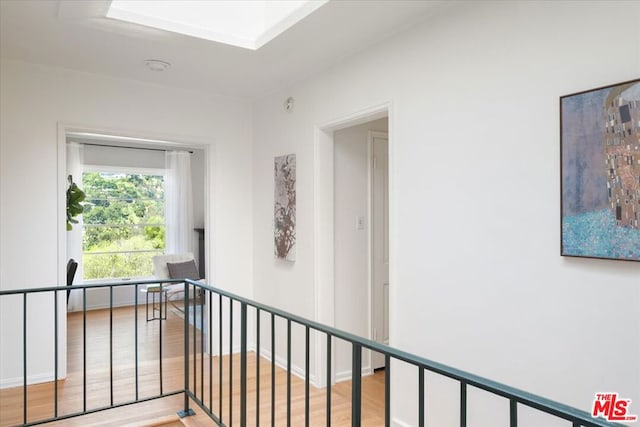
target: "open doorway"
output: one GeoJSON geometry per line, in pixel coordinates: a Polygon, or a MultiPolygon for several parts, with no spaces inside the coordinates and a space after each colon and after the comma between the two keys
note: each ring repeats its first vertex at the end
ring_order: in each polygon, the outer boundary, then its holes
{"type": "MultiPolygon", "coordinates": [[[[388,313],[389,260],[388,193],[388,117],[378,119],[337,130],[333,133],[334,151],[334,281],[335,327],[388,345],[389,318],[388,313]]],[[[345,343],[337,342],[335,348],[335,382],[351,379],[351,347],[345,343]]],[[[369,374],[377,369],[384,368],[384,357],[374,353],[364,352],[363,357],[363,374],[369,374]]]]}
{"type": "MultiPolygon", "coordinates": [[[[205,152],[203,148],[161,141],[93,133],[69,131],[65,134],[67,177],[85,193],[84,211],[66,234],[66,259],[76,259],[78,264],[74,282],[87,284],[118,280],[142,280],[154,276],[154,259],[160,254],[193,254],[201,279],[206,277],[204,246],[205,214],[205,152]]],[[[85,303],[87,309],[106,308],[109,304],[106,288],[87,290],[85,303]]],[[[134,305],[134,296],[129,288],[116,288],[111,302],[113,306],[134,305]]],[[[82,307],[77,293],[72,292],[68,307],[71,312],[82,307]]]]}
{"type": "MultiPolygon", "coordinates": [[[[192,160],[193,222],[193,240],[191,249],[201,270],[202,277],[210,277],[212,272],[211,259],[206,253],[211,246],[208,242],[211,236],[210,227],[211,210],[213,205],[210,195],[210,168],[213,163],[211,146],[208,141],[185,141],[178,138],[160,138],[156,135],[134,133],[124,136],[122,132],[60,123],[58,127],[58,192],[59,196],[58,217],[64,226],[65,215],[65,194],[68,187],[69,164],[72,160],[67,149],[67,143],[71,141],[93,147],[87,155],[86,163],[95,165],[112,167],[111,173],[118,172],[119,167],[139,167],[158,170],[166,167],[163,150],[182,151],[191,151],[192,160]],[[158,168],[144,162],[155,161],[158,168]],[[116,162],[126,162],[117,166],[116,162]]],[[[68,342],[68,318],[67,309],[73,311],[66,298],[59,298],[59,320],[60,331],[58,345],[60,350],[59,369],[60,378],[67,376],[68,349],[74,344],[68,342]]],[[[58,231],[58,275],[60,283],[65,283],[66,268],[69,257],[70,234],[63,225],[58,231]]],[[[86,303],[87,309],[98,308],[109,305],[110,296],[104,294],[104,289],[87,290],[86,303]]],[[[135,303],[135,292],[132,287],[122,287],[123,294],[113,294],[113,306],[126,306],[135,303]]],[[[75,284],[84,282],[84,272],[76,271],[75,284]]],[[[77,250],[83,251],[82,232],[76,242],[77,250]]],[[[81,173],[77,169],[74,173],[74,180],[78,183],[82,182],[81,173]]],[[[74,309],[82,309],[83,302],[74,309]]],[[[153,223],[153,229],[159,224],[153,223]]],[[[81,231],[79,225],[76,230],[81,231]]]]}

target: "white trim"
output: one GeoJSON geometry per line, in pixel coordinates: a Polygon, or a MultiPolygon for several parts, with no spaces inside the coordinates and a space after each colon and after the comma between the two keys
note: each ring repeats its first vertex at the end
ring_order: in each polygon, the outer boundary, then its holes
{"type": "Polygon", "coordinates": [[[392,105],[391,100],[383,103],[370,106],[356,112],[326,122],[318,125],[316,127],[326,132],[332,132],[349,127],[355,126],[389,116],[392,105]]]}
{"type": "MultiPolygon", "coordinates": [[[[58,203],[57,210],[57,228],[58,232],[57,239],[58,246],[57,267],[57,282],[61,287],[66,285],[67,243],[66,214],[66,188],[67,184],[66,163],[66,135],[67,129],[62,123],[58,122],[57,127],[57,199],[58,203]]],[[[60,298],[58,314],[59,335],[58,344],[58,348],[59,372],[61,377],[66,377],[67,371],[67,311],[66,298],[60,298]]]]}
{"type": "MultiPolygon", "coordinates": [[[[335,383],[343,382],[352,380],[352,370],[343,370],[345,371],[335,372],[335,383]]],[[[361,367],[361,376],[364,377],[369,376],[374,373],[369,365],[361,367]]]]}
{"type": "Polygon", "coordinates": [[[166,148],[178,148],[182,149],[191,148],[205,150],[213,141],[207,141],[187,135],[178,135],[167,137],[158,133],[135,131],[137,130],[106,128],[95,126],[72,123],[65,123],[63,122],[58,124],[65,127],[65,136],[70,137],[80,138],[84,140],[97,140],[105,142],[116,142],[123,143],[123,147],[139,145],[146,148],[150,145],[166,148]]]}
{"type": "MultiPolygon", "coordinates": [[[[92,297],[92,295],[102,292],[108,292],[108,288],[99,288],[95,289],[87,289],[86,294],[87,303],[86,308],[88,310],[93,310],[109,308],[109,304],[108,300],[103,302],[91,302],[97,297],[92,297]]],[[[127,293],[119,287],[114,289],[114,300],[120,300],[113,303],[112,307],[116,307],[135,306],[135,296],[128,298],[120,298],[120,294],[127,293]]],[[[94,281],[83,281],[83,284],[98,284],[98,280],[94,281]]],[[[138,299],[138,304],[142,305],[146,303],[140,296],[138,299]]],[[[127,287],[123,289],[129,290],[132,295],[135,291],[127,287]]],[[[81,307],[80,309],[70,311],[68,312],[77,311],[81,311],[81,307]]],[[[144,285],[140,285],[140,289],[142,289],[144,285]]],[[[76,292],[80,292],[80,290],[75,290],[76,292]]],[[[135,285],[131,284],[132,288],[135,285]]]]}
{"type": "MultiPolygon", "coordinates": [[[[373,243],[374,228],[373,213],[374,207],[373,190],[373,177],[375,164],[373,143],[375,138],[383,138],[389,141],[389,132],[371,131],[369,129],[367,137],[368,152],[367,189],[368,225],[367,231],[368,233],[368,243],[367,248],[368,254],[367,291],[367,295],[369,303],[368,308],[368,338],[375,341],[373,334],[373,309],[374,297],[373,290],[375,275],[374,276],[373,252],[374,248],[373,243]]],[[[373,355],[371,351],[368,351],[369,366],[373,367],[373,355]]]]}
{"type": "MultiPolygon", "coordinates": [[[[292,362],[291,365],[291,373],[297,377],[304,381],[305,379],[305,373],[304,369],[298,365],[292,362]]],[[[276,355],[275,361],[275,365],[282,369],[286,371],[287,369],[287,358],[276,355]]],[[[264,358],[270,362],[272,361],[272,352],[268,349],[262,348],[260,351],[260,358],[264,358]]],[[[316,375],[310,372],[309,379],[310,384],[318,388],[322,388],[325,386],[318,383],[317,380],[316,375]]],[[[252,346],[252,349],[255,353],[255,346],[252,346]]]]}
{"type": "MultiPolygon", "coordinates": [[[[374,277],[373,272],[373,220],[373,185],[374,163],[373,131],[367,131],[367,225],[367,291],[367,299],[369,302],[367,309],[367,314],[368,338],[374,341],[373,332],[373,281],[374,277]]],[[[372,366],[373,358],[370,350],[368,353],[369,366],[372,366]]]]}
{"type": "MultiPolygon", "coordinates": [[[[334,195],[333,190],[333,134],[316,126],[314,130],[314,283],[314,317],[317,322],[333,327],[335,323],[334,310],[334,239],[333,232],[328,234],[327,230],[333,230],[334,195]],[[325,169],[330,168],[330,173],[325,169]],[[330,182],[326,183],[329,176],[330,182]]],[[[319,379],[321,384],[326,385],[326,340],[319,334],[315,334],[315,372],[319,379]]],[[[334,356],[335,350],[334,344],[331,356],[333,366],[335,366],[334,356]]]]}
{"type": "Polygon", "coordinates": [[[123,166],[101,165],[98,164],[83,164],[83,172],[93,172],[116,173],[124,173],[135,174],[148,175],[165,176],[167,172],[166,169],[162,168],[133,167],[123,166]]]}
{"type": "Polygon", "coordinates": [[[392,418],[391,423],[392,426],[397,427],[412,427],[412,425],[401,420],[397,418],[392,418]]]}
{"type": "MultiPolygon", "coordinates": [[[[205,274],[206,282],[214,286],[215,280],[212,274],[215,270],[215,264],[216,254],[210,240],[214,234],[212,228],[215,227],[215,217],[214,213],[215,205],[215,181],[213,172],[215,165],[215,145],[211,143],[204,151],[204,193],[205,197],[204,204],[204,250],[205,274]],[[212,214],[214,219],[210,220],[212,214]]],[[[218,316],[214,316],[211,323],[211,329],[219,332],[218,316]]],[[[214,350],[209,346],[214,343],[210,339],[206,339],[206,350],[210,353],[214,350]]],[[[204,306],[207,313],[209,313],[209,300],[204,306]]],[[[207,335],[214,333],[209,329],[207,335]]]]}
{"type": "MultiPolygon", "coordinates": [[[[153,280],[157,278],[154,276],[143,276],[139,277],[122,278],[118,278],[108,279],[110,278],[94,279],[82,280],[83,284],[87,285],[91,285],[110,284],[116,282],[120,282],[124,284],[128,282],[132,282],[148,280],[153,280]]],[[[131,283],[131,286],[134,286],[134,283],[131,283]]]]}
{"type": "MultiPolygon", "coordinates": [[[[37,384],[41,383],[50,382],[54,382],[54,375],[49,373],[45,373],[45,374],[27,375],[27,385],[37,384]]],[[[23,387],[24,383],[23,377],[14,377],[0,380],[0,389],[19,387],[23,387]]],[[[62,374],[58,375],[58,380],[62,380],[66,378],[66,371],[65,376],[61,375],[62,374]]],[[[61,360],[59,357],[59,372],[63,369],[61,360]]]]}

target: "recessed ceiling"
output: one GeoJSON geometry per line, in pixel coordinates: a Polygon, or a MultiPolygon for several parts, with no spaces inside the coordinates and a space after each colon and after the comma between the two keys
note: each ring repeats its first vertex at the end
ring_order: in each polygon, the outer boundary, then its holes
{"type": "Polygon", "coordinates": [[[78,1],[74,0],[47,1],[35,0],[0,1],[0,57],[13,59],[199,91],[244,98],[256,98],[321,72],[341,60],[417,23],[432,19],[451,2],[440,1],[384,0],[333,0],[323,5],[257,50],[246,49],[107,18],[109,0],[78,1]],[[149,58],[169,62],[172,66],[162,73],[150,72],[143,62],[149,58]]]}
{"type": "Polygon", "coordinates": [[[112,0],[106,16],[111,18],[186,35],[254,50],[259,48],[325,4],[328,0],[196,0],[112,0]]]}

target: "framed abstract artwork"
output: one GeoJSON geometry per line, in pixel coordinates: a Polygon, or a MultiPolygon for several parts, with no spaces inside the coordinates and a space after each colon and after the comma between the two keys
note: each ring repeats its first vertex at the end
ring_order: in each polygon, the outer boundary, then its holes
{"type": "Polygon", "coordinates": [[[561,181],[561,255],[570,256],[635,261],[640,261],[640,79],[638,79],[560,97],[561,181]]]}
{"type": "Polygon", "coordinates": [[[275,181],[274,204],[274,251],[276,258],[283,259],[289,261],[295,261],[296,257],[296,154],[290,154],[274,158],[274,177],[275,181]]]}

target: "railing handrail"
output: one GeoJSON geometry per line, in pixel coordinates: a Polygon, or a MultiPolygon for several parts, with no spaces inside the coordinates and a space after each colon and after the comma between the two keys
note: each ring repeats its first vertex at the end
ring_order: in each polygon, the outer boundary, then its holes
{"type": "MultiPolygon", "coordinates": [[[[15,295],[21,296],[22,304],[22,387],[22,425],[27,426],[37,425],[80,416],[179,394],[186,394],[187,390],[183,388],[169,392],[163,392],[162,371],[162,322],[158,326],[159,344],[159,394],[139,398],[138,354],[138,289],[145,285],[157,285],[162,286],[177,283],[185,283],[185,280],[150,278],[142,280],[122,280],[118,282],[105,282],[74,285],[37,287],[29,288],[0,290],[0,297],[15,295]],[[53,416],[48,418],[29,421],[28,416],[28,346],[27,342],[28,328],[27,303],[29,294],[48,293],[53,294],[54,334],[54,343],[53,358],[54,362],[53,389],[53,416]],[[60,306],[64,299],[58,299],[58,292],[68,293],[72,290],[82,290],[83,299],[82,354],[82,411],[59,414],[58,381],[61,379],[58,374],[59,356],[58,346],[59,332],[58,323],[60,306]],[[87,289],[109,288],[109,340],[110,404],[92,408],[87,408],[87,387],[86,378],[87,358],[86,315],[87,310],[86,303],[87,289]],[[135,289],[134,343],[135,359],[135,399],[130,401],[116,403],[114,399],[113,360],[113,288],[131,287],[135,289]]],[[[160,318],[149,319],[147,298],[147,321],[160,318]]],[[[162,317],[162,307],[160,303],[160,317],[162,317]]]]}
{"type": "Polygon", "coordinates": [[[514,387],[510,386],[419,356],[325,325],[262,303],[257,302],[205,283],[188,279],[173,279],[155,278],[153,279],[120,281],[68,286],[54,286],[20,289],[0,290],[0,296],[46,292],[50,292],[108,287],[119,287],[154,284],[162,286],[166,284],[184,283],[202,288],[235,301],[321,332],[333,337],[338,338],[415,366],[444,376],[500,396],[572,422],[576,425],[600,427],[625,427],[621,424],[614,423],[598,418],[593,418],[590,413],[514,387]]]}
{"type": "Polygon", "coordinates": [[[243,297],[198,281],[187,279],[184,281],[195,286],[200,287],[261,310],[272,313],[278,316],[319,331],[337,338],[342,339],[402,361],[459,381],[509,399],[514,399],[518,402],[528,406],[573,422],[578,422],[583,426],[625,427],[621,424],[609,422],[592,417],[590,413],[495,381],[437,362],[337,329],[284,311],[243,297]]]}
{"type": "Polygon", "coordinates": [[[81,284],[70,286],[63,285],[61,286],[53,286],[30,288],[0,290],[0,296],[7,295],[14,295],[28,293],[50,292],[57,291],[64,291],[80,289],[85,289],[107,287],[118,287],[153,284],[161,284],[184,283],[186,279],[175,279],[153,278],[155,279],[133,280],[121,280],[117,282],[105,282],[85,284],[81,284]]]}

